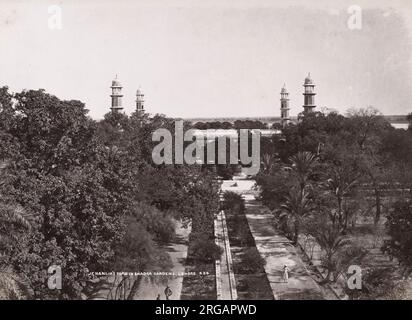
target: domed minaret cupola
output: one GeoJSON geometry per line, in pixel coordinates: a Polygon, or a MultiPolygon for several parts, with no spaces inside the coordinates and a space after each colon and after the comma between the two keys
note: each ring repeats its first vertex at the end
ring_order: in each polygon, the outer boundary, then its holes
{"type": "Polygon", "coordinates": [[[111,89],[112,89],[111,100],[111,108],[110,108],[112,112],[120,112],[123,110],[122,103],[122,99],[123,95],[121,93],[122,87],[121,83],[117,80],[117,74],[116,77],[112,82],[111,89]]]}
{"type": "Polygon", "coordinates": [[[282,127],[284,127],[288,124],[290,120],[289,113],[289,95],[284,83],[284,85],[281,90],[281,97],[280,102],[281,100],[281,106],[280,111],[281,109],[281,121],[282,127]]]}
{"type": "Polygon", "coordinates": [[[144,99],[144,95],[139,88],[136,93],[136,111],[139,117],[143,116],[145,112],[144,105],[145,100],[144,99]]]}
{"type": "Polygon", "coordinates": [[[304,94],[303,92],[304,98],[304,102],[303,109],[304,107],[304,112],[312,112],[316,106],[315,103],[315,97],[316,93],[314,91],[315,84],[311,78],[310,74],[310,72],[306,78],[305,77],[304,84],[304,94]]]}

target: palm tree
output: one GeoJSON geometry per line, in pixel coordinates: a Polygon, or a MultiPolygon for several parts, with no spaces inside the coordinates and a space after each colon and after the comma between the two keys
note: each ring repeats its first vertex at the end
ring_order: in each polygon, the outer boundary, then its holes
{"type": "Polygon", "coordinates": [[[263,153],[262,158],[261,164],[262,164],[264,172],[267,173],[273,172],[272,171],[272,169],[279,163],[278,159],[278,155],[274,153],[263,153]]]}
{"type": "Polygon", "coordinates": [[[310,152],[305,151],[303,152],[299,152],[293,156],[289,159],[292,164],[291,169],[293,173],[297,180],[301,190],[303,190],[309,183],[310,176],[313,174],[315,166],[317,162],[317,156],[310,152]]]}
{"type": "Polygon", "coordinates": [[[14,271],[9,262],[9,258],[13,253],[13,248],[20,242],[24,232],[30,230],[31,226],[24,211],[21,207],[0,203],[0,299],[23,299],[26,297],[30,296],[30,291],[29,284],[19,275],[14,271]]]}
{"type": "Polygon", "coordinates": [[[262,156],[262,160],[261,163],[263,167],[264,172],[270,172],[271,169],[273,165],[273,159],[272,155],[268,153],[264,153],[262,156]]]}
{"type": "Polygon", "coordinates": [[[332,212],[331,218],[332,224],[337,224],[345,230],[347,226],[348,218],[350,211],[348,207],[344,207],[344,201],[345,197],[349,195],[358,181],[360,174],[358,173],[349,166],[342,165],[344,166],[332,166],[332,168],[328,174],[328,178],[325,183],[326,189],[330,191],[334,198],[336,199],[337,209],[332,212]]]}
{"type": "Polygon", "coordinates": [[[344,238],[342,234],[341,229],[335,226],[326,224],[324,225],[318,225],[318,229],[312,233],[320,247],[325,251],[325,255],[323,261],[323,266],[329,271],[324,281],[332,281],[331,277],[336,270],[337,264],[336,266],[335,256],[343,247],[349,244],[349,240],[344,238]]]}
{"type": "Polygon", "coordinates": [[[21,207],[0,203],[0,255],[6,254],[4,252],[8,246],[19,241],[19,236],[25,231],[30,230],[31,226],[24,211],[21,207]]]}
{"type": "Polygon", "coordinates": [[[310,176],[314,173],[314,168],[317,162],[317,157],[310,152],[299,152],[290,158],[292,165],[288,168],[291,172],[292,176],[296,179],[297,185],[290,189],[284,203],[281,207],[288,216],[292,217],[294,225],[294,243],[297,244],[302,219],[313,210],[312,202],[308,190],[310,186],[310,176]]]}
{"type": "Polygon", "coordinates": [[[303,218],[309,214],[312,210],[312,202],[309,197],[309,193],[305,189],[301,190],[295,187],[292,187],[289,192],[290,193],[286,196],[285,203],[280,207],[286,212],[287,216],[292,218],[294,226],[294,235],[293,240],[294,244],[297,244],[300,230],[301,223],[303,218]]]}

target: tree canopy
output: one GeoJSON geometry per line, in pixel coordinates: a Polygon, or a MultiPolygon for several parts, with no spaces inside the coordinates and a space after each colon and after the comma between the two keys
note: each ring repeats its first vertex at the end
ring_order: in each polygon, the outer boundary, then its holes
{"type": "Polygon", "coordinates": [[[102,121],[91,120],[83,102],[74,100],[64,101],[41,90],[27,90],[12,94],[7,87],[1,87],[0,92],[1,185],[0,219],[2,223],[0,230],[0,267],[10,269],[25,285],[33,298],[52,299],[79,298],[88,292],[92,272],[133,270],[138,272],[152,267],[166,269],[170,267],[169,256],[156,247],[155,242],[169,242],[174,233],[173,218],[196,225],[197,232],[210,229],[209,220],[218,207],[218,186],[212,171],[203,171],[198,166],[156,166],[150,157],[153,146],[151,135],[156,128],[165,127],[173,131],[173,120],[161,115],[147,116],[142,119],[135,114],[129,116],[119,113],[107,113],[102,121]],[[62,290],[49,290],[47,286],[48,268],[52,265],[59,265],[64,270],[62,290]]]}

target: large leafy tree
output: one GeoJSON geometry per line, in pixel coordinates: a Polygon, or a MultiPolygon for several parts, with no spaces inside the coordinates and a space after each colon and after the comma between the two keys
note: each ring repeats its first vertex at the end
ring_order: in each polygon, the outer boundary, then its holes
{"type": "Polygon", "coordinates": [[[412,273],[412,207],[410,203],[406,201],[397,201],[395,204],[392,212],[388,215],[386,225],[390,239],[386,240],[382,249],[390,255],[398,260],[403,269],[403,273],[406,278],[412,273]]]}
{"type": "Polygon", "coordinates": [[[374,218],[375,226],[377,226],[382,215],[382,195],[387,185],[388,178],[391,174],[390,171],[384,161],[384,158],[381,152],[383,134],[391,130],[391,126],[382,116],[379,111],[371,107],[367,108],[355,109],[348,110],[348,128],[349,136],[355,143],[358,148],[359,158],[359,162],[363,169],[363,181],[370,186],[374,194],[375,217],[374,218]]]}
{"type": "Polygon", "coordinates": [[[43,297],[53,296],[57,292],[48,290],[44,280],[46,276],[45,271],[51,265],[60,265],[64,271],[63,276],[63,287],[57,297],[62,298],[78,298],[85,286],[89,271],[95,271],[108,270],[114,254],[114,248],[123,236],[122,220],[118,217],[122,214],[116,201],[118,197],[105,187],[103,182],[105,178],[104,173],[98,171],[94,168],[82,168],[71,172],[69,176],[63,178],[50,176],[44,177],[36,182],[38,190],[36,195],[31,207],[37,219],[27,247],[14,257],[13,262],[15,269],[29,279],[36,297],[43,297]]]}
{"type": "Polygon", "coordinates": [[[20,205],[31,218],[31,229],[26,234],[27,240],[22,248],[17,241],[13,246],[15,251],[9,262],[20,276],[26,279],[33,291],[34,297],[47,297],[78,298],[88,277],[88,271],[98,268],[107,268],[113,256],[113,247],[122,237],[123,227],[119,217],[127,211],[128,205],[122,192],[124,184],[117,170],[113,170],[115,166],[121,167],[121,157],[113,161],[115,156],[108,150],[100,147],[94,138],[95,130],[95,123],[87,117],[87,111],[80,101],[63,101],[40,90],[29,90],[13,95],[14,103],[2,109],[1,116],[7,118],[7,125],[3,126],[3,132],[13,137],[17,153],[8,155],[2,187],[3,201],[9,206],[18,208],[20,205]],[[59,265],[64,269],[63,288],[60,292],[48,290],[46,286],[47,272],[48,267],[54,264],[59,265]]]}
{"type": "MultiPolygon", "coordinates": [[[[36,298],[78,298],[99,289],[97,284],[90,282],[90,271],[100,271],[127,270],[140,271],[146,268],[166,269],[170,267],[168,255],[155,243],[171,241],[174,231],[173,218],[181,219],[186,223],[191,223],[195,233],[209,239],[213,230],[213,215],[218,209],[219,198],[218,193],[219,186],[214,174],[197,166],[159,166],[152,163],[151,152],[153,148],[152,133],[158,128],[166,128],[174,133],[174,120],[158,115],[153,117],[110,113],[97,123],[88,117],[84,104],[79,101],[64,101],[41,90],[27,90],[14,94],[9,93],[6,86],[0,90],[0,172],[1,176],[0,191],[2,198],[0,205],[0,218],[2,222],[0,230],[1,270],[10,270],[20,282],[27,284],[29,294],[36,298]],[[63,287],[61,291],[52,291],[47,288],[47,268],[53,264],[61,266],[63,271],[63,287]]],[[[139,279],[135,279],[127,298],[133,298],[139,284],[139,279]]]]}
{"type": "Polygon", "coordinates": [[[81,101],[63,101],[54,96],[48,94],[41,90],[29,90],[14,94],[15,101],[13,111],[10,115],[10,124],[7,132],[17,139],[19,147],[19,161],[15,163],[24,169],[30,167],[41,172],[57,174],[62,170],[67,170],[73,167],[89,161],[94,144],[93,136],[95,129],[93,121],[87,117],[87,111],[81,101]]]}

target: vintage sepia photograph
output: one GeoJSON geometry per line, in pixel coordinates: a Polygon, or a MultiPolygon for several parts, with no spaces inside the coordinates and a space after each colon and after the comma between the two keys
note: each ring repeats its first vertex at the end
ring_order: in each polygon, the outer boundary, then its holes
{"type": "Polygon", "coordinates": [[[153,300],[152,315],[254,315],[260,300],[326,300],[412,300],[412,2],[408,0],[47,0],[0,0],[0,300],[153,300]],[[173,308],[175,300],[208,300],[209,304],[195,310],[183,304],[173,308]]]}

